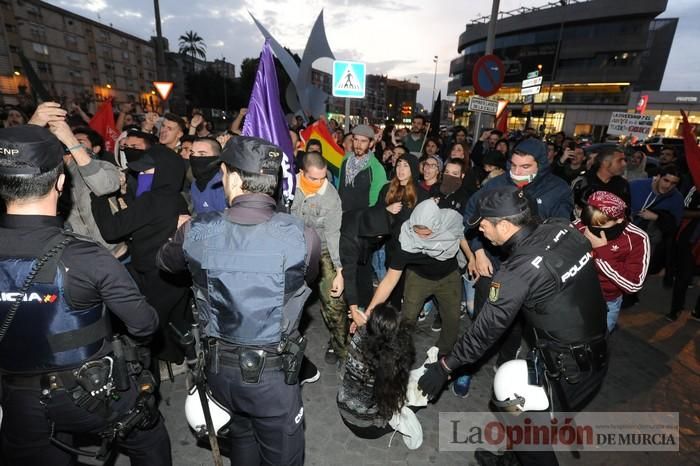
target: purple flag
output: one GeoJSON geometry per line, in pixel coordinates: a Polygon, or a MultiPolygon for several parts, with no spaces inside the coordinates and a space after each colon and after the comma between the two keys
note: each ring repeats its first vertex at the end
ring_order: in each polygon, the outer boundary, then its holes
{"type": "Polygon", "coordinates": [[[262,138],[280,147],[284,154],[282,166],[283,170],[283,193],[285,200],[289,203],[293,199],[296,186],[294,163],[294,152],[285,116],[281,107],[279,90],[273,56],[268,40],[266,40],[260,57],[260,61],[248,108],[243,129],[243,135],[262,138]]]}

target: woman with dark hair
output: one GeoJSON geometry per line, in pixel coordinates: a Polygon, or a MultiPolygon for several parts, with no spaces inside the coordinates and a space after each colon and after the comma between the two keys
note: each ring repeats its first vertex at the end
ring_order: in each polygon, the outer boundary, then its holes
{"type": "Polygon", "coordinates": [[[449,155],[448,153],[448,158],[458,158],[463,159],[469,163],[470,157],[470,148],[466,143],[458,142],[453,143],[449,155]]]}
{"type": "Polygon", "coordinates": [[[502,153],[505,158],[509,158],[510,152],[510,146],[508,140],[504,138],[497,140],[495,147],[493,148],[497,151],[502,153]]]}
{"type": "Polygon", "coordinates": [[[391,306],[382,305],[376,307],[365,325],[359,328],[353,336],[345,365],[345,373],[338,390],[337,403],[342,420],[354,434],[364,439],[376,439],[394,430],[389,423],[394,414],[398,413],[406,402],[406,392],[410,371],[415,359],[412,336],[407,322],[403,321],[399,312],[391,306]]]}
{"type": "MultiPolygon", "coordinates": [[[[427,192],[418,187],[418,180],[419,176],[417,159],[409,154],[397,158],[393,178],[384,186],[380,192],[377,204],[374,208],[383,208],[386,212],[387,229],[391,234],[384,247],[385,256],[380,258],[383,271],[379,279],[383,278],[386,268],[385,264],[390,262],[394,255],[400,248],[399,237],[402,225],[410,216],[417,204],[428,198],[427,192]]],[[[404,288],[402,279],[392,293],[390,303],[400,309],[404,288]]]]}
{"type": "Polygon", "coordinates": [[[423,147],[423,151],[422,155],[430,157],[435,156],[439,156],[440,141],[437,139],[432,137],[428,137],[425,142],[423,147]]]}

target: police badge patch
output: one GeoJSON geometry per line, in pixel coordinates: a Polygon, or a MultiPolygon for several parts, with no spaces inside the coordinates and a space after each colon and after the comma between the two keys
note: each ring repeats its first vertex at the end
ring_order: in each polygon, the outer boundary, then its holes
{"type": "Polygon", "coordinates": [[[500,283],[494,282],[492,282],[490,288],[488,297],[489,301],[493,303],[497,301],[499,296],[500,287],[501,287],[500,283]]]}

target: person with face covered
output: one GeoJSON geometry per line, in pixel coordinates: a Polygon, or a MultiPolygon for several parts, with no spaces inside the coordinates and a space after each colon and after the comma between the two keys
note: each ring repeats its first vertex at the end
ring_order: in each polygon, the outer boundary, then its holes
{"type": "Polygon", "coordinates": [[[198,138],[193,142],[191,154],[189,161],[194,181],[189,189],[192,201],[193,213],[197,215],[207,212],[221,212],[227,207],[222,182],[222,175],[219,169],[219,156],[221,152],[221,146],[217,140],[210,138],[198,138]]]}
{"type": "Polygon", "coordinates": [[[414,325],[425,300],[431,296],[435,296],[443,324],[437,344],[441,356],[448,353],[457,340],[459,328],[460,304],[462,293],[461,276],[459,272],[460,261],[463,265],[466,261],[460,254],[460,244],[463,240],[462,220],[460,214],[451,209],[440,209],[434,200],[429,199],[417,205],[407,222],[403,223],[399,237],[401,249],[391,260],[387,274],[380,283],[365,313],[352,313],[354,326],[360,326],[364,324],[374,308],[387,300],[405,270],[406,274],[403,307],[403,317],[410,325],[414,325]]]}
{"type": "Polygon", "coordinates": [[[574,226],[589,240],[599,279],[608,310],[607,317],[608,332],[612,332],[616,326],[624,294],[640,292],[646,276],[650,260],[650,247],[648,235],[638,227],[628,221],[625,214],[627,207],[624,201],[614,194],[604,191],[597,191],[590,195],[579,219],[574,222],[574,226]]]}
{"type": "MultiPolygon", "coordinates": [[[[159,249],[175,232],[182,216],[188,214],[186,203],[180,192],[185,174],[185,166],[183,160],[165,146],[157,144],[145,150],[126,147],[125,151],[129,169],[135,181],[128,188],[120,210],[113,211],[108,196],[92,197],[92,210],[95,221],[104,239],[109,242],[126,239],[132,257],[127,268],[150,305],[156,309],[160,319],[159,330],[154,337],[151,347],[156,358],[170,362],[181,363],[183,359],[182,347],[175,341],[169,328],[171,321],[178,329],[186,329],[192,321],[188,306],[189,283],[186,278],[160,271],[156,264],[156,255],[159,249]]],[[[157,369],[153,374],[160,374],[157,369]]]]}

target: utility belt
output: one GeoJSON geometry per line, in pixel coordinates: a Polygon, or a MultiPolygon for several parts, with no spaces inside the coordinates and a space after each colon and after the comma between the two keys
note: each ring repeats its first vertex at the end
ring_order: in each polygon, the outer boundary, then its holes
{"type": "Polygon", "coordinates": [[[608,365],[607,348],[607,339],[603,336],[584,343],[576,344],[563,344],[552,340],[538,338],[535,351],[539,353],[548,377],[555,380],[563,380],[571,384],[578,383],[589,375],[603,370],[608,365]]]}
{"type": "Polygon", "coordinates": [[[264,370],[283,370],[285,377],[285,384],[294,385],[298,383],[298,377],[307,342],[306,338],[300,334],[295,336],[284,337],[276,347],[259,348],[234,345],[215,338],[209,338],[206,343],[206,360],[207,366],[212,373],[218,374],[220,366],[240,369],[243,382],[247,384],[256,384],[260,382],[260,378],[264,370]]]}
{"type": "Polygon", "coordinates": [[[46,406],[56,390],[65,390],[75,405],[91,413],[105,418],[108,426],[97,434],[102,438],[102,446],[97,453],[74,448],[55,438],[53,429],[54,421],[50,420],[52,428],[50,439],[52,443],[72,454],[90,456],[103,460],[109,456],[111,444],[116,439],[125,439],[134,429],[147,430],[155,426],[160,416],[155,398],[156,384],[154,377],[146,368],[150,363],[150,355],[147,349],[138,346],[126,336],[114,336],[111,342],[113,350],[111,354],[98,359],[85,362],[82,366],[72,370],[58,371],[35,375],[3,375],[2,380],[8,386],[40,390],[42,404],[46,406]],[[134,406],[125,413],[117,413],[112,410],[112,402],[120,399],[123,393],[131,389],[134,384],[137,388],[138,393],[134,406]]]}

